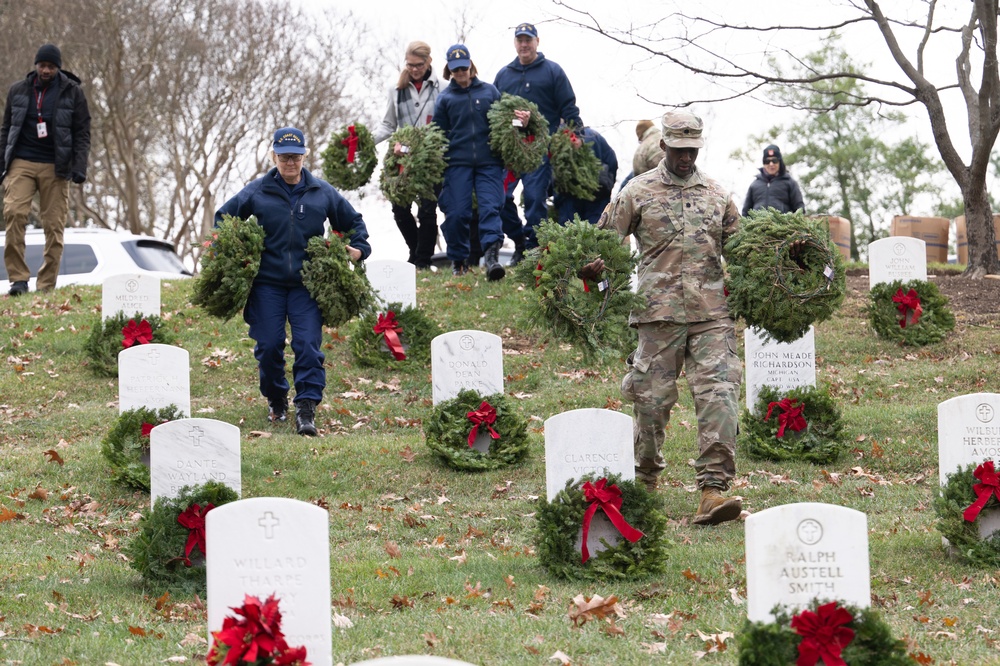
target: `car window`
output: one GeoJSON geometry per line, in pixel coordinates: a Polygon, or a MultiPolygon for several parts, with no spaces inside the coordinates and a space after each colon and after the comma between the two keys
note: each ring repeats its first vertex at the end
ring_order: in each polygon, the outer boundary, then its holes
{"type": "MultiPolygon", "coordinates": [[[[89,273],[95,269],[98,263],[95,253],[89,245],[79,244],[65,244],[59,274],[64,275],[89,273]]],[[[25,249],[25,261],[29,267],[30,277],[36,277],[43,260],[44,245],[27,245],[25,249]]],[[[0,264],[0,279],[7,280],[8,276],[5,265],[0,264]]]]}
{"type": "Polygon", "coordinates": [[[139,267],[146,270],[191,275],[169,243],[153,240],[124,241],[123,246],[139,267]]]}

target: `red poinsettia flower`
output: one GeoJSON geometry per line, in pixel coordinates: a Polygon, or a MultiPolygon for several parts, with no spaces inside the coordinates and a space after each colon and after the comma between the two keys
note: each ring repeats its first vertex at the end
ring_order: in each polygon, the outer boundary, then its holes
{"type": "Polygon", "coordinates": [[[244,619],[228,617],[224,620],[222,630],[213,633],[215,641],[207,659],[209,665],[236,666],[243,664],[252,664],[260,658],[272,657],[287,650],[287,645],[280,629],[281,615],[278,609],[278,601],[273,594],[262,604],[257,597],[246,594],[243,607],[232,607],[233,611],[244,619]]]}
{"type": "Polygon", "coordinates": [[[128,348],[137,344],[147,344],[152,342],[153,336],[150,323],[144,319],[137,325],[134,320],[130,320],[122,330],[123,337],[122,346],[128,348]]]}
{"type": "Polygon", "coordinates": [[[184,510],[178,517],[177,522],[189,530],[188,538],[186,542],[184,560],[186,566],[192,566],[190,556],[196,546],[204,556],[206,553],[205,517],[215,506],[209,502],[203,509],[199,504],[193,503],[184,510]]]}
{"type": "Polygon", "coordinates": [[[307,654],[305,646],[301,646],[293,648],[289,648],[275,658],[274,666],[311,666],[310,662],[306,661],[307,654]]]}
{"type": "Polygon", "coordinates": [[[821,658],[825,666],[846,666],[846,662],[840,656],[843,649],[852,642],[855,634],[853,630],[845,626],[855,619],[846,609],[838,606],[836,601],[817,607],[815,614],[807,609],[792,618],[791,628],[803,638],[798,647],[799,655],[795,666],[815,666],[821,658]]]}

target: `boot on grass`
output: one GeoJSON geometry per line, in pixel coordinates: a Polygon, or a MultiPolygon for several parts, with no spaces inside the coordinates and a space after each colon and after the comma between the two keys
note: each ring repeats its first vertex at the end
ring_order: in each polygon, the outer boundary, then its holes
{"type": "Polygon", "coordinates": [[[742,502],[740,498],[727,498],[722,495],[719,489],[708,487],[702,489],[702,496],[698,510],[691,524],[700,525],[714,525],[738,519],[742,511],[742,502]]]}

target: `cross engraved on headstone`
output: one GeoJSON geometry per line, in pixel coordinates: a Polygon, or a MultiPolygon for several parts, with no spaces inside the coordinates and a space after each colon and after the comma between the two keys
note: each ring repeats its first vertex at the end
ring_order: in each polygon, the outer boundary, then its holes
{"type": "Polygon", "coordinates": [[[991,405],[983,403],[976,408],[976,415],[979,420],[984,423],[988,423],[993,419],[994,411],[991,405]]]}
{"type": "Polygon", "coordinates": [[[278,526],[280,522],[269,510],[259,519],[258,523],[264,530],[265,538],[270,539],[274,539],[274,528],[278,526]]]}
{"type": "Polygon", "coordinates": [[[151,365],[157,365],[160,354],[157,350],[153,349],[155,350],[151,350],[147,353],[147,357],[149,360],[151,365]]]}
{"type": "Polygon", "coordinates": [[[200,446],[200,440],[204,435],[204,431],[202,428],[195,426],[189,430],[188,434],[191,439],[194,446],[200,446]]]}
{"type": "Polygon", "coordinates": [[[383,269],[383,272],[386,277],[386,278],[390,278],[394,271],[394,269],[390,266],[386,265],[383,269]]]}
{"type": "Polygon", "coordinates": [[[818,542],[822,535],[822,527],[816,520],[808,519],[799,524],[798,533],[801,540],[808,545],[812,545],[818,542]]]}

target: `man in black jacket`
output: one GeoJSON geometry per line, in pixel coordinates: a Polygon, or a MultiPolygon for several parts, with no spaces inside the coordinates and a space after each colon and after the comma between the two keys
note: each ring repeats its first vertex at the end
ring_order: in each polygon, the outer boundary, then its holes
{"type": "Polygon", "coordinates": [[[30,272],[25,260],[25,229],[35,192],[40,196],[40,214],[45,235],[44,260],[38,272],[36,289],[47,292],[56,286],[63,248],[63,235],[68,209],[69,181],[79,184],[85,182],[90,145],[90,116],[86,98],[76,76],[62,70],[61,52],[55,45],[46,44],[38,49],[35,59],[35,70],[13,85],[8,92],[0,137],[0,154],[3,160],[0,178],[4,185],[4,213],[6,225],[4,260],[11,286],[9,295],[16,296],[27,292],[30,272]]]}
{"type": "Polygon", "coordinates": [[[742,210],[742,215],[746,216],[750,210],[774,208],[783,213],[804,211],[803,199],[798,184],[787,172],[778,146],[771,144],[764,149],[763,164],[756,178],[749,187],[742,210]]]}

